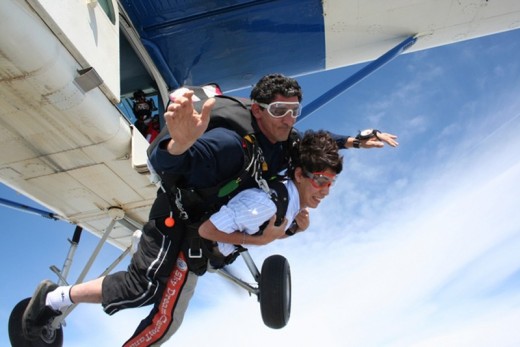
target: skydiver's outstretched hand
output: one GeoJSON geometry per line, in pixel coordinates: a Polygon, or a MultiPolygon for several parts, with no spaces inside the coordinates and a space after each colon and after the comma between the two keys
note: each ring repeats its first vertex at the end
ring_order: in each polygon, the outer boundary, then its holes
{"type": "Polygon", "coordinates": [[[168,152],[173,155],[178,155],[183,153],[192,146],[195,142],[207,129],[209,122],[209,116],[216,99],[210,98],[204,104],[200,115],[194,108],[192,99],[194,92],[185,88],[181,88],[170,95],[170,103],[164,115],[167,128],[172,139],[167,146],[168,152]]]}
{"type": "Polygon", "coordinates": [[[259,237],[264,245],[269,243],[277,239],[282,238],[285,236],[285,231],[287,224],[288,220],[284,218],[284,220],[279,227],[274,225],[276,219],[276,215],[274,215],[269,221],[268,225],[266,227],[263,231],[262,235],[260,236],[259,237]]]}
{"type": "Polygon", "coordinates": [[[397,136],[392,134],[380,132],[379,133],[378,131],[377,136],[373,136],[372,138],[365,140],[361,140],[360,147],[365,148],[379,148],[384,147],[385,143],[393,147],[396,147],[400,144],[396,141],[397,137],[397,136]]]}

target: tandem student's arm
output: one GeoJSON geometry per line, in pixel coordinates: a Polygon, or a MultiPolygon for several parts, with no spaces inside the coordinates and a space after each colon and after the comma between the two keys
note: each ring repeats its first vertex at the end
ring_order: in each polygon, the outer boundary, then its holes
{"type": "Polygon", "coordinates": [[[199,235],[203,238],[213,241],[238,245],[264,245],[284,236],[285,234],[285,228],[287,223],[287,219],[279,226],[275,226],[274,222],[277,216],[273,216],[261,235],[250,235],[242,231],[236,231],[231,233],[227,233],[220,230],[209,220],[205,221],[199,228],[199,235]]]}

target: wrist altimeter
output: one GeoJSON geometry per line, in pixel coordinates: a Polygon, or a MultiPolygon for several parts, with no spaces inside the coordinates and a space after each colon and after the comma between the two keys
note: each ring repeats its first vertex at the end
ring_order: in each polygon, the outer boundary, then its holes
{"type": "Polygon", "coordinates": [[[375,129],[366,129],[361,131],[360,131],[356,137],[357,140],[367,140],[373,137],[377,137],[378,133],[380,133],[380,131],[375,129]]]}

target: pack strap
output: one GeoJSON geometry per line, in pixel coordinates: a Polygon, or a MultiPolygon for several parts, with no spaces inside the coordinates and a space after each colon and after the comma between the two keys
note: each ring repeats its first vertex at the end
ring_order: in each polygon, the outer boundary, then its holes
{"type": "Polygon", "coordinates": [[[288,190],[286,185],[282,181],[278,180],[273,180],[268,183],[270,190],[270,196],[272,200],[275,204],[277,209],[276,214],[276,218],[275,225],[277,226],[281,225],[286,214],[288,207],[288,190]]]}
{"type": "MultiPolygon", "coordinates": [[[[271,199],[276,205],[276,213],[275,226],[280,226],[284,220],[288,207],[288,191],[286,185],[279,179],[267,181],[269,188],[269,195],[271,199]]],[[[261,234],[268,224],[270,220],[266,220],[259,228],[257,234],[261,234]]]]}
{"type": "Polygon", "coordinates": [[[247,177],[250,176],[254,179],[258,186],[267,193],[269,193],[269,188],[267,182],[263,177],[262,173],[268,169],[267,164],[263,155],[263,153],[254,134],[248,134],[243,137],[242,146],[244,150],[244,165],[239,176],[225,184],[218,190],[218,197],[221,198],[227,196],[240,186],[241,183],[246,181],[247,177]]]}

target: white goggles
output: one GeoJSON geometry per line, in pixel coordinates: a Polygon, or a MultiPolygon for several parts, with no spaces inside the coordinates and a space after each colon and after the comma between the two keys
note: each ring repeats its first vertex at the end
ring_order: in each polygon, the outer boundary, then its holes
{"type": "Polygon", "coordinates": [[[255,102],[260,106],[264,108],[268,111],[269,115],[275,118],[281,118],[285,116],[290,112],[292,118],[297,118],[301,113],[301,106],[299,102],[288,102],[276,101],[278,102],[273,102],[269,104],[255,102]]]}

